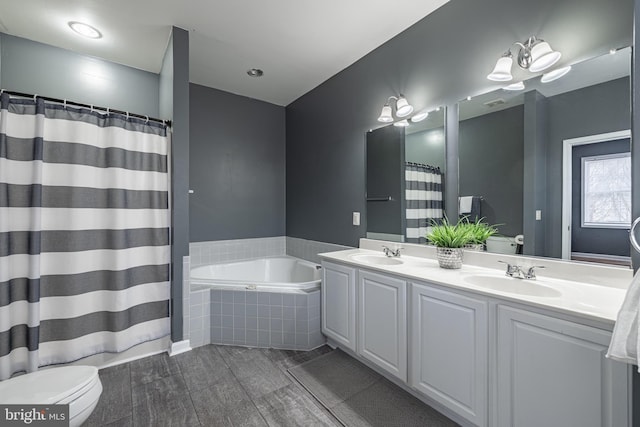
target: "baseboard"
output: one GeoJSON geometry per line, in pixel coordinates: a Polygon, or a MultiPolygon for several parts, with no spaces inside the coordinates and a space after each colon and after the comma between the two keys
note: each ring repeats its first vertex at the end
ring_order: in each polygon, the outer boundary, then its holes
{"type": "Polygon", "coordinates": [[[184,341],[175,342],[171,342],[171,345],[167,352],[168,352],[169,356],[173,356],[193,350],[190,346],[190,341],[188,340],[182,340],[184,341]]]}

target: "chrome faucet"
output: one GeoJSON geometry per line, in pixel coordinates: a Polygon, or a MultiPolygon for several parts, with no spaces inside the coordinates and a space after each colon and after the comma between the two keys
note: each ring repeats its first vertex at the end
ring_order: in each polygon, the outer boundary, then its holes
{"type": "Polygon", "coordinates": [[[528,272],[524,273],[524,277],[525,279],[534,280],[536,279],[535,269],[543,269],[546,267],[542,266],[532,266],[526,271],[528,272]]]}
{"type": "Polygon", "coordinates": [[[531,266],[525,271],[522,266],[515,264],[511,264],[504,261],[499,260],[498,262],[502,263],[507,265],[507,269],[505,273],[506,276],[514,278],[532,280],[536,279],[535,269],[540,268],[546,268],[543,266],[531,266]]]}
{"type": "Polygon", "coordinates": [[[404,248],[400,247],[396,248],[396,250],[393,250],[386,246],[383,246],[383,251],[387,257],[399,257],[400,255],[400,250],[404,248]]]}

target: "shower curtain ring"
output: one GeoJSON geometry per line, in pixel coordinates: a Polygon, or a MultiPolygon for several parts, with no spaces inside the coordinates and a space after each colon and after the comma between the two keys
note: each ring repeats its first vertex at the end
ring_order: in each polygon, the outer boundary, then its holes
{"type": "Polygon", "coordinates": [[[63,109],[65,109],[66,111],[67,105],[67,101],[65,98],[63,101],[63,109]]]}
{"type": "Polygon", "coordinates": [[[35,94],[34,94],[33,98],[34,102],[37,101],[37,96],[39,95],[35,94]]]}
{"type": "Polygon", "coordinates": [[[145,116],[146,118],[146,123],[150,122],[149,121],[149,116],[145,116]]]}

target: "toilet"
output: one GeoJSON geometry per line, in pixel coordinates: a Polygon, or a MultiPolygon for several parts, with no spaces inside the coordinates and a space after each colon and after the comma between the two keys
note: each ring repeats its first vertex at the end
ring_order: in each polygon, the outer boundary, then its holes
{"type": "Polygon", "coordinates": [[[102,391],[102,387],[97,368],[92,366],[64,366],[39,371],[19,376],[0,382],[0,404],[24,404],[28,405],[69,404],[69,413],[70,427],[80,426],[91,415],[97,404],[102,391]]]}

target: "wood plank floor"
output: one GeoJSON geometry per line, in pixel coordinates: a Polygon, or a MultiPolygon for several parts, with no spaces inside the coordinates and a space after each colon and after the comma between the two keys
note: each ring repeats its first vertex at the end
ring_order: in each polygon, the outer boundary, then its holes
{"type": "Polygon", "coordinates": [[[297,426],[342,426],[339,422],[287,373],[287,369],[331,351],[327,346],[308,352],[207,345],[173,357],[162,354],[101,370],[100,375],[103,386],[103,392],[97,407],[84,426],[164,426],[188,427],[193,426],[297,426]]]}

